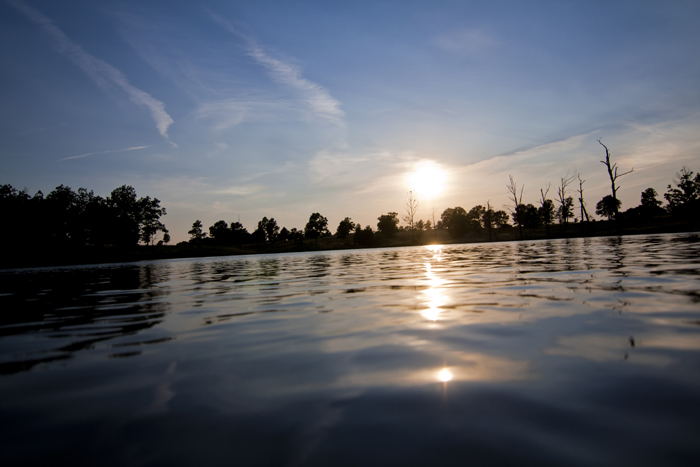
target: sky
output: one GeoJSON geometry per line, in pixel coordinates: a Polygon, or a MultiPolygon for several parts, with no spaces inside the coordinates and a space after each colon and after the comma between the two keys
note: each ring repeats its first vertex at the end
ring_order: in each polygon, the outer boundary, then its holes
{"type": "MultiPolygon", "coordinates": [[[[377,217],[391,211],[404,215],[407,192],[413,191],[419,202],[418,217],[426,220],[450,207],[484,205],[505,208],[510,174],[523,191],[523,202],[537,204],[541,189],[552,183],[548,198],[554,199],[562,176],[579,173],[589,213],[610,190],[600,138],[622,171],[635,170],[618,180],[622,210],[639,205],[641,191],[652,186],[661,196],[683,165],[700,172],[700,1],[359,1],[88,1],[0,0],[0,183],[46,194],[59,185],[90,188],[103,197],[122,184],[134,186],[139,196],[157,197],[168,212],[163,220],[175,242],[188,239],[187,232],[198,218],[206,228],[218,220],[239,221],[252,233],[261,217],[275,218],[280,226],[303,228],[314,211],[327,217],[332,232],[344,217],[376,229],[377,217]]],[[[578,180],[566,193],[577,199],[578,180]]]]}

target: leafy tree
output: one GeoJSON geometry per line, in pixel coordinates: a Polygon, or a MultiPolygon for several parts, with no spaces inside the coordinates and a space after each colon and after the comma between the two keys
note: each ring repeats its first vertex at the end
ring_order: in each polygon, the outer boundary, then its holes
{"type": "Polygon", "coordinates": [[[107,201],[107,205],[111,211],[110,220],[110,243],[116,245],[136,245],[141,238],[140,225],[140,212],[136,192],[134,188],[123,184],[122,186],[112,191],[107,201]]]}
{"type": "MultiPolygon", "coordinates": [[[[398,230],[399,219],[398,218],[398,213],[394,212],[388,212],[390,213],[379,216],[377,226],[379,232],[385,237],[389,239],[395,237],[398,230]]],[[[370,229],[371,232],[371,226],[370,229]]]]}
{"type": "Polygon", "coordinates": [[[298,243],[303,243],[304,239],[304,232],[301,231],[295,228],[292,228],[290,232],[289,237],[290,241],[294,241],[298,243]]]}
{"type": "Polygon", "coordinates": [[[290,238],[290,231],[285,227],[283,227],[280,231],[277,239],[282,242],[287,242],[290,238]]]}
{"type": "Polygon", "coordinates": [[[538,208],[538,212],[539,216],[547,231],[547,235],[549,236],[549,225],[554,221],[555,215],[555,209],[554,202],[550,199],[544,199],[541,203],[540,208],[538,208]]]}
{"type": "Polygon", "coordinates": [[[468,219],[468,228],[474,230],[479,229],[482,225],[483,217],[486,210],[482,205],[477,205],[470,210],[467,215],[468,219]]]}
{"type": "Polygon", "coordinates": [[[336,232],[336,236],[341,239],[345,239],[354,229],[355,225],[349,217],[344,218],[339,224],[336,232]]]}
{"type": "Polygon", "coordinates": [[[151,199],[148,195],[144,198],[139,199],[138,203],[140,222],[140,238],[143,243],[153,245],[157,236],[158,232],[168,233],[168,231],[163,223],[159,221],[160,217],[167,214],[165,208],[160,206],[160,201],[156,198],[151,199]]]}
{"type": "MultiPolygon", "coordinates": [[[[374,233],[369,225],[362,229],[361,224],[356,224],[355,228],[355,232],[353,238],[354,244],[367,247],[373,246],[375,242],[374,233]]],[[[397,213],[393,213],[397,215],[397,213]]],[[[397,221],[398,224],[398,218],[397,221]]]]}
{"type": "Polygon", "coordinates": [[[268,241],[274,243],[279,233],[279,227],[275,219],[273,218],[268,219],[267,217],[263,217],[258,223],[258,230],[264,233],[264,241],[268,241]]]}
{"type": "Polygon", "coordinates": [[[658,208],[661,206],[662,203],[663,202],[655,198],[659,195],[654,188],[648,188],[641,193],[641,206],[651,209],[658,208]]]}
{"type": "Polygon", "coordinates": [[[458,207],[445,209],[441,216],[441,222],[443,227],[447,230],[451,237],[456,238],[464,237],[469,228],[469,221],[470,219],[467,213],[463,208],[458,206],[458,207]]]}
{"type": "Polygon", "coordinates": [[[327,227],[328,225],[328,220],[323,216],[319,213],[313,213],[310,217],[305,227],[304,231],[306,238],[315,239],[313,240],[317,241],[319,237],[324,236],[331,235],[327,227]]]}
{"type": "Polygon", "coordinates": [[[206,238],[207,234],[202,230],[202,223],[200,220],[196,220],[192,225],[192,229],[188,233],[190,236],[190,241],[195,243],[200,241],[206,238]]]}
{"type": "Polygon", "coordinates": [[[493,215],[493,224],[499,228],[509,227],[508,219],[508,214],[502,210],[497,210],[499,211],[494,211],[493,215]]]}
{"type": "Polygon", "coordinates": [[[693,172],[686,167],[683,167],[673,180],[675,188],[669,184],[667,193],[664,196],[668,203],[668,211],[674,214],[681,214],[698,209],[700,194],[700,172],[693,179],[693,172]]]}
{"type": "Polygon", "coordinates": [[[422,231],[425,229],[425,225],[426,225],[422,219],[416,222],[415,225],[416,230],[421,231],[422,231]]]}
{"type": "Polygon", "coordinates": [[[245,227],[239,222],[231,222],[229,229],[230,241],[234,244],[239,246],[250,241],[251,236],[245,227]]]}
{"type": "Polygon", "coordinates": [[[573,206],[574,208],[573,197],[565,197],[557,210],[557,216],[559,219],[560,224],[567,224],[569,219],[574,217],[573,206]]]}
{"type": "Polygon", "coordinates": [[[219,220],[213,225],[209,227],[209,236],[218,244],[224,244],[228,243],[229,239],[229,227],[227,223],[223,220],[219,220]]]}
{"type": "Polygon", "coordinates": [[[606,217],[611,220],[615,217],[619,209],[621,202],[611,195],[607,195],[599,201],[596,206],[596,214],[606,217]]]}

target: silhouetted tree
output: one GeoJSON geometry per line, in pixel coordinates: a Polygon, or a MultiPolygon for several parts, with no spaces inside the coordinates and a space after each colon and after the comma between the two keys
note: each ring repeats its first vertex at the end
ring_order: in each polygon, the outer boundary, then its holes
{"type": "Polygon", "coordinates": [[[675,188],[669,184],[667,193],[664,196],[668,203],[668,211],[675,215],[684,215],[693,213],[696,214],[700,208],[700,172],[693,178],[693,172],[686,167],[683,167],[673,180],[675,188]]]}
{"type": "Polygon", "coordinates": [[[415,225],[416,230],[421,231],[423,231],[425,228],[425,224],[423,220],[421,219],[416,222],[415,225]]]}
{"type": "MultiPolygon", "coordinates": [[[[353,238],[354,244],[367,247],[375,245],[374,232],[373,233],[371,226],[366,226],[363,230],[360,224],[356,224],[353,238]]],[[[398,215],[397,213],[394,214],[398,215]]]]}
{"type": "Polygon", "coordinates": [[[609,204],[615,208],[613,217],[617,215],[619,209],[620,203],[616,195],[619,188],[616,184],[617,179],[634,171],[634,168],[626,172],[619,174],[618,173],[617,163],[612,164],[610,160],[610,153],[606,145],[602,143],[601,139],[597,139],[600,145],[604,147],[606,155],[605,161],[599,161],[606,166],[609,176],[611,183],[611,196],[616,202],[609,204]]]}
{"type": "Polygon", "coordinates": [[[654,188],[648,188],[641,193],[641,202],[639,206],[626,210],[622,215],[625,220],[634,222],[637,221],[645,221],[649,219],[667,214],[667,211],[661,207],[662,202],[655,198],[659,195],[654,188]]]}
{"type": "Polygon", "coordinates": [[[577,176],[579,181],[579,191],[578,189],[579,196],[578,200],[579,202],[581,214],[580,215],[581,223],[585,219],[588,223],[590,220],[587,212],[583,195],[583,185],[585,182],[585,180],[582,180],[579,173],[577,176]]]}
{"type": "Polygon", "coordinates": [[[204,239],[207,235],[202,229],[202,223],[200,220],[196,220],[192,225],[192,229],[188,233],[190,236],[190,242],[195,242],[193,243],[199,242],[204,239]]]}
{"type": "Polygon", "coordinates": [[[143,243],[153,245],[159,232],[166,234],[168,231],[163,223],[160,222],[160,217],[167,214],[165,208],[160,206],[160,201],[156,198],[151,199],[147,196],[144,198],[140,198],[138,202],[138,206],[140,213],[140,238],[143,243]]]}
{"type": "Polygon", "coordinates": [[[570,176],[568,171],[565,176],[560,178],[560,187],[558,187],[557,192],[559,206],[557,210],[557,217],[559,218],[559,222],[564,228],[564,232],[566,232],[566,227],[569,219],[574,217],[573,210],[573,198],[569,196],[566,196],[566,192],[569,186],[577,176],[576,172],[570,176]]]}
{"type": "Polygon", "coordinates": [[[648,188],[641,193],[641,206],[649,209],[660,208],[662,201],[656,199],[658,194],[654,188],[648,188]]]}
{"type": "Polygon", "coordinates": [[[415,240],[414,232],[414,223],[415,217],[419,203],[410,190],[407,195],[407,199],[405,204],[406,214],[403,219],[408,225],[411,231],[412,235],[412,239],[415,240]]]}
{"type": "Polygon", "coordinates": [[[264,233],[265,240],[274,243],[276,240],[279,233],[279,227],[275,219],[273,218],[268,219],[267,217],[263,217],[258,223],[258,229],[264,233]]]}
{"type": "Polygon", "coordinates": [[[285,227],[283,227],[280,231],[278,236],[278,240],[282,242],[285,242],[289,240],[290,236],[290,231],[285,227]]]}
{"type": "Polygon", "coordinates": [[[522,228],[523,224],[523,220],[519,218],[518,207],[522,203],[522,199],[524,187],[524,184],[521,188],[519,196],[517,190],[517,185],[512,175],[509,175],[510,182],[507,186],[509,194],[509,198],[512,203],[511,213],[514,217],[514,222],[519,228],[520,239],[523,239],[523,232],[522,228]]]}
{"type": "Polygon", "coordinates": [[[239,246],[243,244],[251,241],[251,235],[243,225],[239,222],[231,222],[229,229],[230,241],[234,244],[239,246]]]}
{"type": "Polygon", "coordinates": [[[469,218],[467,213],[463,208],[458,206],[458,207],[445,209],[441,216],[441,223],[443,228],[447,230],[451,237],[456,238],[460,238],[465,235],[469,228],[469,218]]]}
{"type": "Polygon", "coordinates": [[[300,244],[303,243],[304,239],[304,232],[301,231],[295,228],[292,228],[289,235],[289,239],[290,241],[294,241],[300,244]]]}
{"type": "Polygon", "coordinates": [[[569,196],[570,197],[565,198],[563,203],[557,208],[556,215],[559,220],[559,223],[565,226],[568,224],[568,220],[574,217],[574,213],[573,211],[574,205],[573,198],[569,196]]]}
{"type": "Polygon", "coordinates": [[[341,239],[345,239],[354,229],[355,225],[349,217],[344,218],[339,224],[336,232],[336,236],[341,239]]]}
{"type": "Polygon", "coordinates": [[[508,222],[509,220],[508,215],[504,210],[499,210],[494,212],[493,217],[493,221],[494,225],[501,229],[510,226],[508,222]]]}
{"type": "Polygon", "coordinates": [[[607,217],[611,221],[617,215],[620,205],[620,201],[611,196],[612,195],[607,195],[599,201],[596,206],[596,214],[607,217]]]}
{"type": "Polygon", "coordinates": [[[538,228],[541,224],[541,220],[538,209],[534,205],[530,204],[526,205],[522,204],[517,207],[520,212],[520,217],[523,222],[523,227],[530,229],[534,229],[538,228]]]}
{"type": "Polygon", "coordinates": [[[394,237],[398,231],[398,223],[399,225],[398,213],[394,212],[388,212],[390,213],[379,216],[377,226],[378,230],[385,238],[389,239],[394,237]]]}
{"type": "Polygon", "coordinates": [[[223,245],[228,243],[230,239],[229,231],[229,227],[226,221],[220,220],[213,225],[209,227],[209,235],[215,243],[223,245]]]}
{"type": "Polygon", "coordinates": [[[316,241],[322,236],[331,235],[327,227],[328,223],[328,219],[318,213],[313,213],[310,217],[304,231],[306,238],[314,239],[316,241]]]}
{"type": "Polygon", "coordinates": [[[471,209],[467,214],[468,218],[468,230],[479,230],[482,226],[483,216],[487,209],[481,205],[477,205],[471,209]]]}

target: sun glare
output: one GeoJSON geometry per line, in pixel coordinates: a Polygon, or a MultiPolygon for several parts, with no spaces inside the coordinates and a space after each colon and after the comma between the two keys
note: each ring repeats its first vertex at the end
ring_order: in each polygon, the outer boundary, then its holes
{"type": "Polygon", "coordinates": [[[407,178],[409,189],[415,193],[418,198],[429,199],[438,196],[443,192],[447,178],[446,172],[433,163],[424,163],[417,166],[414,171],[408,174],[407,178]]]}

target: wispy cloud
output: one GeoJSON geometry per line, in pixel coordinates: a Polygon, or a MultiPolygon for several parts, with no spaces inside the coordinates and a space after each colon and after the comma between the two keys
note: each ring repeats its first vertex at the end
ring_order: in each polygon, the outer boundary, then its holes
{"type": "Polygon", "coordinates": [[[340,102],[333,98],[324,87],[303,77],[300,69],[294,65],[273,57],[252,38],[235,28],[223,18],[210,12],[212,18],[233,34],[244,39],[246,43],[246,53],[259,64],[265,68],[273,80],[298,92],[302,95],[305,104],[314,116],[339,125],[344,125],[344,113],[340,106],[340,102]]]}
{"type": "Polygon", "coordinates": [[[138,147],[133,147],[115,150],[111,150],[98,152],[94,152],[65,158],[58,160],[61,161],[83,158],[88,156],[95,155],[121,152],[130,151],[148,148],[153,146],[136,146],[138,147]]]}
{"type": "Polygon", "coordinates": [[[257,121],[271,121],[281,119],[293,109],[293,104],[283,101],[278,101],[227,99],[223,100],[204,103],[197,110],[197,116],[205,118],[213,118],[216,122],[214,130],[222,130],[232,128],[244,122],[257,121]]]}
{"type": "Polygon", "coordinates": [[[498,45],[498,41],[490,34],[480,29],[462,29],[447,33],[441,34],[433,38],[433,42],[441,48],[455,53],[474,54],[482,52],[493,48],[498,45]]]}
{"type": "Polygon", "coordinates": [[[19,10],[32,21],[41,26],[45,32],[55,39],[59,51],[64,54],[80,68],[101,87],[107,89],[111,86],[115,86],[126,94],[133,103],[148,108],[159,132],[164,138],[168,139],[168,128],[174,121],[165,110],[165,104],[144,91],[130,84],[126,77],[122,72],[100,59],[88,53],[79,45],[69,39],[62,30],[55,25],[53,21],[37,10],[20,0],[6,0],[8,4],[19,10]]]}

